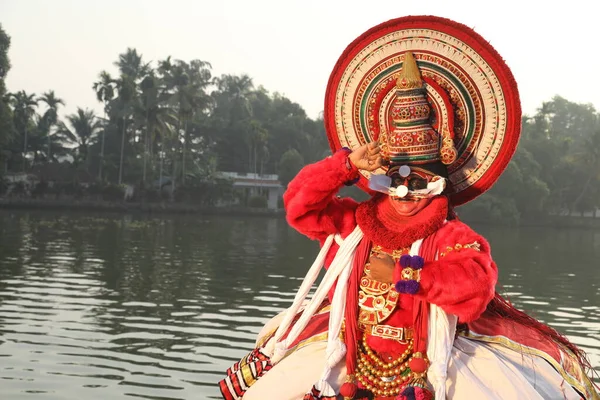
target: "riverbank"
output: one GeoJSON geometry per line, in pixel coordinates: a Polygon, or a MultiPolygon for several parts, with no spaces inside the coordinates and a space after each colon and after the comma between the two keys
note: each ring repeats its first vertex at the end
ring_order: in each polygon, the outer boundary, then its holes
{"type": "Polygon", "coordinates": [[[122,202],[94,201],[90,200],[61,200],[39,199],[0,199],[0,209],[11,210],[9,209],[28,210],[49,210],[91,212],[147,213],[148,214],[187,214],[210,215],[245,216],[281,217],[285,215],[284,210],[271,210],[263,208],[255,208],[235,206],[218,207],[212,206],[197,206],[192,204],[176,203],[122,202]]]}
{"type": "MultiPolygon", "coordinates": [[[[90,212],[140,213],[155,214],[187,214],[210,215],[237,216],[280,217],[285,217],[284,209],[274,210],[236,206],[225,206],[221,207],[211,206],[199,206],[191,204],[165,202],[161,203],[139,202],[113,202],[97,200],[33,199],[15,198],[13,199],[0,199],[0,209],[43,210],[90,212]]],[[[526,227],[569,228],[600,229],[600,218],[596,218],[576,216],[549,216],[543,219],[521,221],[519,226],[526,227]]],[[[479,219],[461,218],[464,222],[469,223],[493,225],[498,225],[488,221],[479,219]]]]}

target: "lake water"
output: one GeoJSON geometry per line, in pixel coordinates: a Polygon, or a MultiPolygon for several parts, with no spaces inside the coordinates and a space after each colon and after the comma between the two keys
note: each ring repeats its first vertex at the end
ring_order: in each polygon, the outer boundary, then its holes
{"type": "MultiPolygon", "coordinates": [[[[0,216],[0,399],[109,399],[126,398],[163,399],[219,399],[215,384],[222,376],[223,371],[251,348],[256,334],[267,319],[287,306],[318,250],[317,245],[288,228],[284,219],[216,217],[165,217],[17,212],[1,211],[0,216]]],[[[600,366],[600,232],[596,230],[511,229],[486,226],[472,226],[490,241],[500,272],[500,289],[517,305],[563,332],[588,352],[593,365],[600,366]]]]}

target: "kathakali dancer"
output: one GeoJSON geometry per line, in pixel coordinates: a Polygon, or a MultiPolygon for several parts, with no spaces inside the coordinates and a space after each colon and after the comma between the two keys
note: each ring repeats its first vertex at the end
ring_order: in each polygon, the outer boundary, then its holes
{"type": "Polygon", "coordinates": [[[520,311],[495,292],[498,272],[486,240],[458,219],[453,210],[489,189],[505,168],[517,147],[521,124],[520,101],[516,83],[504,61],[485,39],[464,25],[436,16],[411,16],[388,21],[365,32],[345,49],[330,77],[325,100],[325,123],[333,155],[302,169],[288,187],[284,199],[289,224],[305,235],[321,242],[321,250],[298,292],[291,307],[267,323],[258,337],[256,348],[227,371],[227,376],[219,384],[224,399],[396,399],[599,399],[598,392],[584,370],[590,367],[583,353],[564,336],[520,311]],[[362,203],[335,195],[344,184],[356,184],[373,196],[362,203]],[[310,300],[306,297],[323,266],[328,269],[310,300]]]}

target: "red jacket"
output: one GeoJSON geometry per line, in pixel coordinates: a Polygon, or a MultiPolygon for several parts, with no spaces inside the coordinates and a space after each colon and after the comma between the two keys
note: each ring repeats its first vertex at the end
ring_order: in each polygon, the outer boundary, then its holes
{"type": "MultiPolygon", "coordinates": [[[[434,245],[438,252],[438,260],[427,262],[421,273],[421,290],[414,296],[439,306],[447,312],[458,316],[460,322],[469,322],[478,318],[495,295],[495,285],[497,281],[497,268],[491,257],[489,243],[465,224],[457,220],[446,222],[436,233],[434,245]]],[[[337,193],[344,183],[355,179],[358,175],[356,168],[349,168],[346,161],[347,153],[340,151],[332,156],[303,168],[290,183],[284,197],[287,219],[290,225],[309,238],[318,240],[322,243],[330,234],[339,233],[344,237],[351,233],[357,225],[356,213],[359,203],[351,199],[336,197],[337,193]]],[[[395,313],[384,323],[397,326],[409,326],[411,321],[412,295],[402,295],[395,313]]],[[[325,264],[329,265],[339,247],[334,243],[325,264]]],[[[365,234],[365,239],[371,239],[365,234]]]]}

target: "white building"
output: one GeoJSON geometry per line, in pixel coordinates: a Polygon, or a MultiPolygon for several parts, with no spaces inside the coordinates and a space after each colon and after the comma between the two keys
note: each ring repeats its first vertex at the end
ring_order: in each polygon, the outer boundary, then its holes
{"type": "Polygon", "coordinates": [[[247,205],[248,200],[252,197],[264,197],[266,200],[267,208],[271,210],[275,210],[279,209],[280,201],[283,195],[284,189],[279,180],[278,175],[274,174],[237,173],[235,172],[219,172],[219,177],[232,180],[235,193],[238,195],[234,204],[240,204],[247,205]]]}

